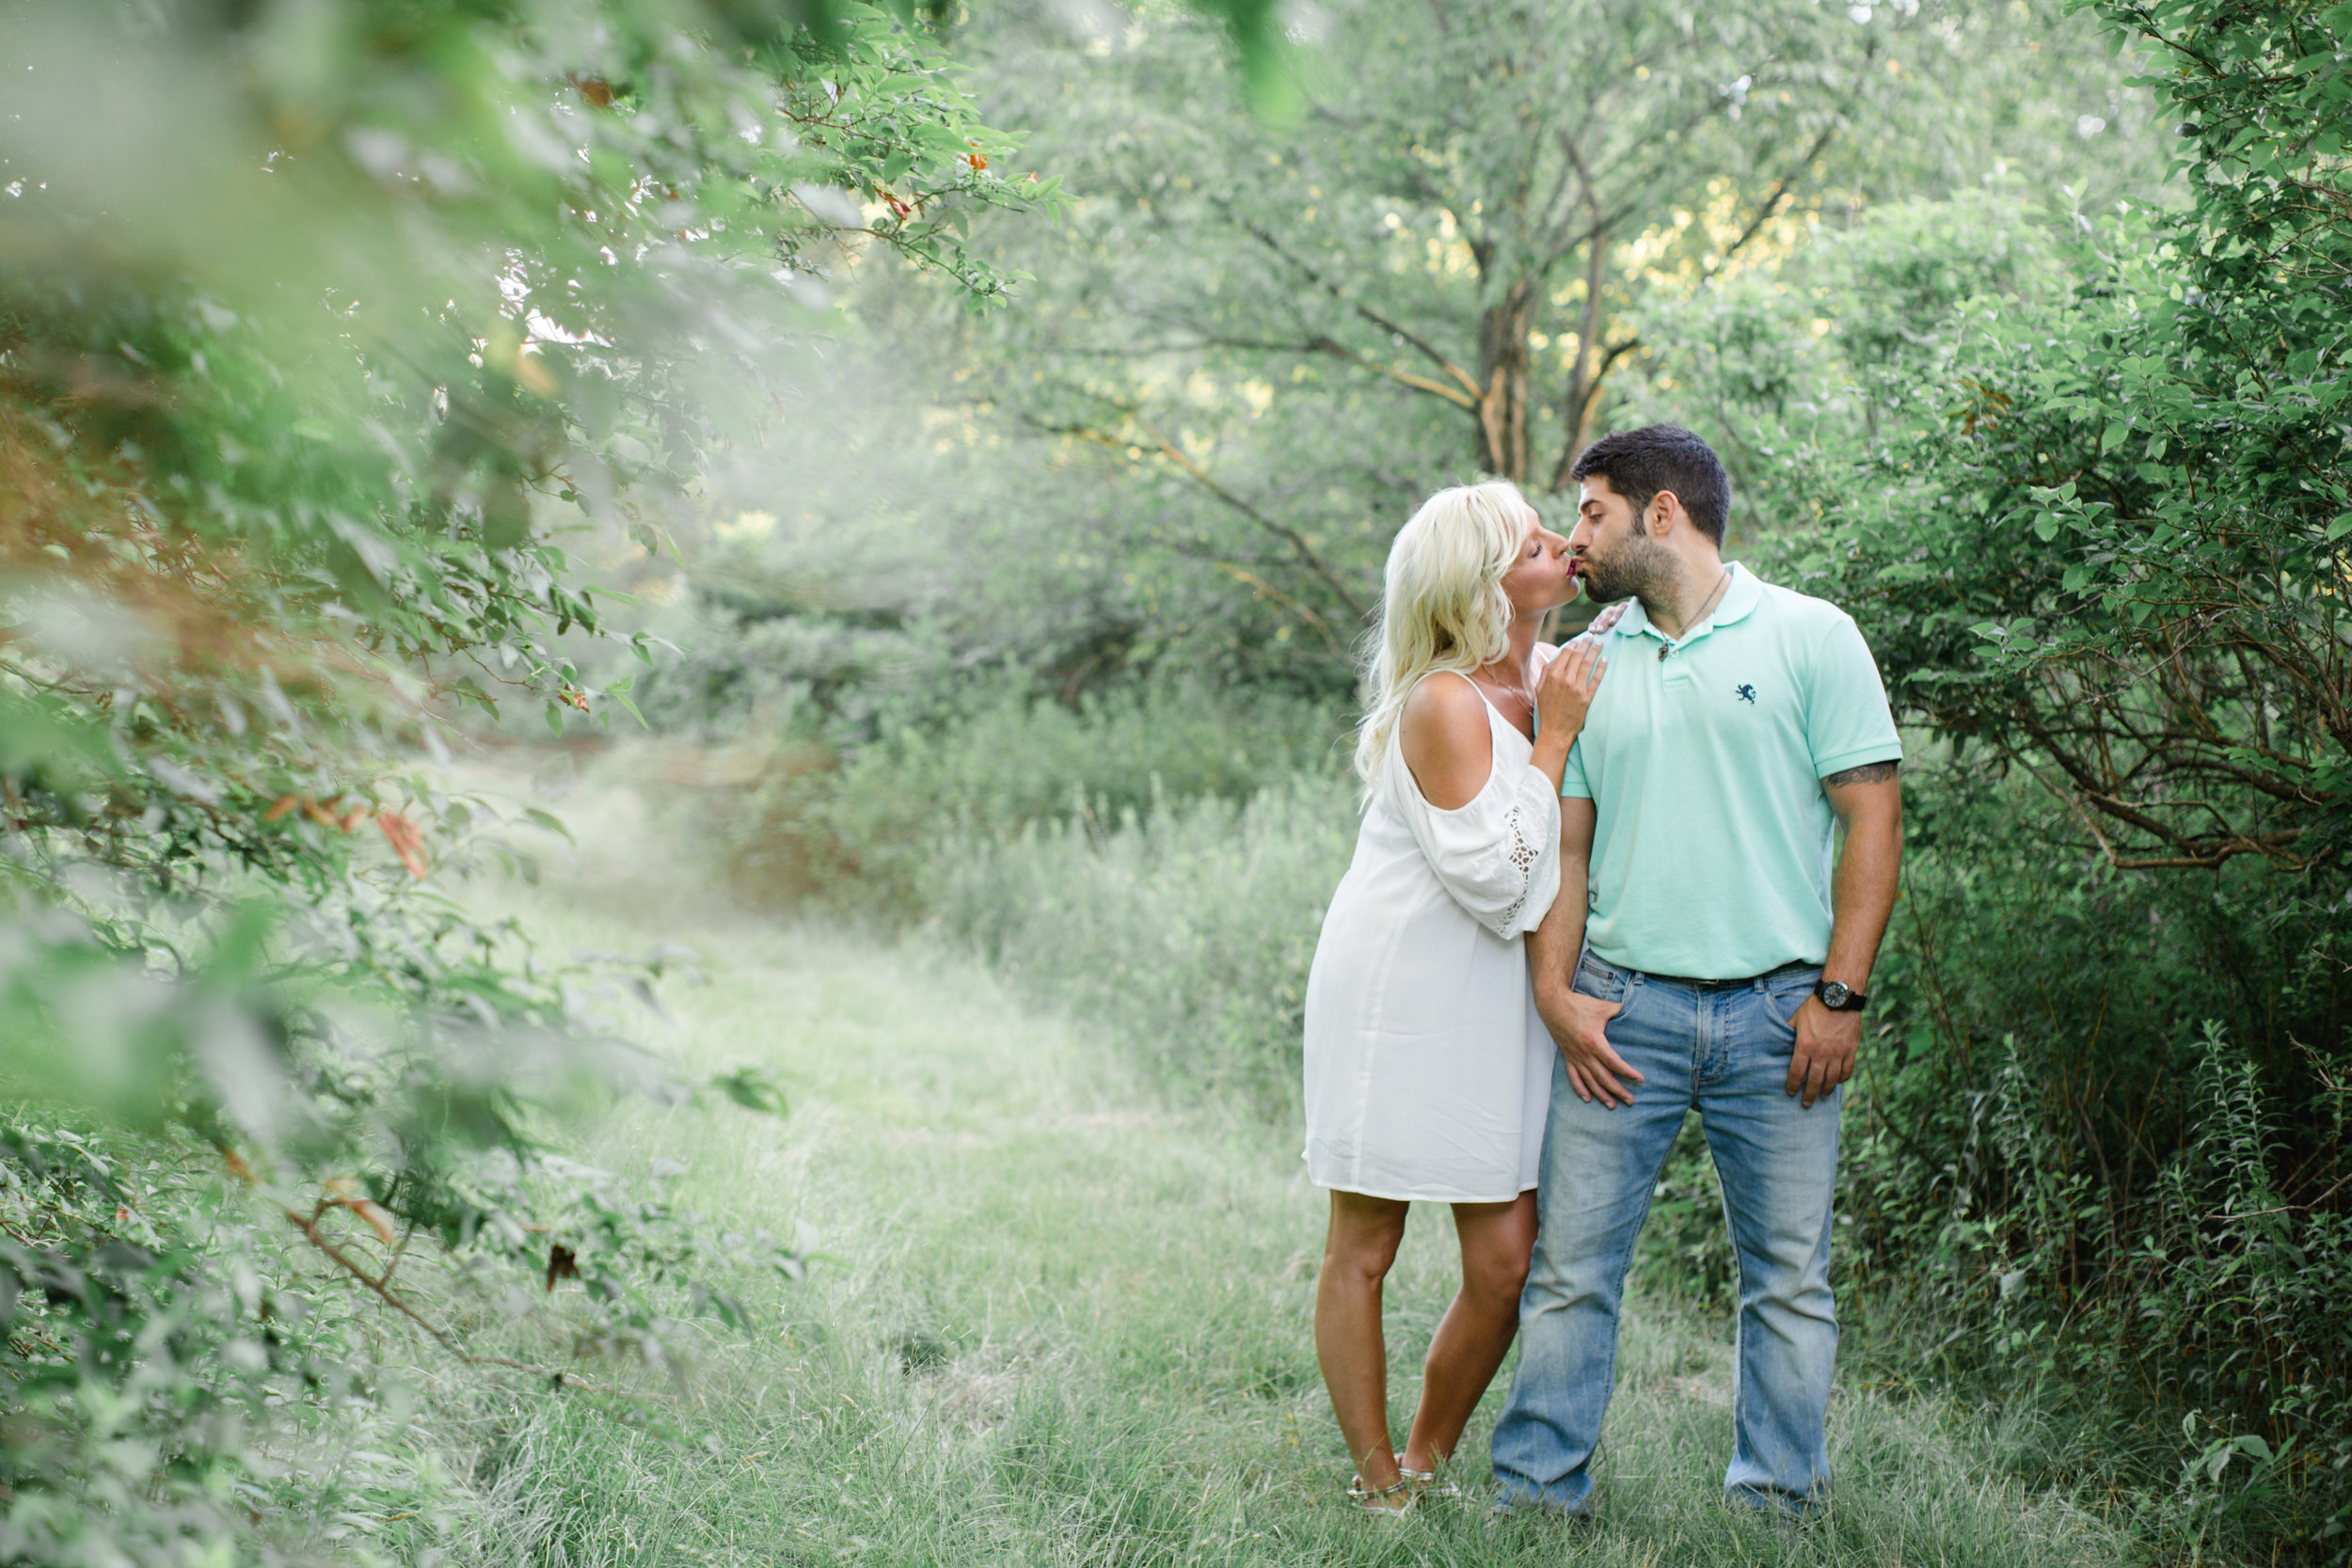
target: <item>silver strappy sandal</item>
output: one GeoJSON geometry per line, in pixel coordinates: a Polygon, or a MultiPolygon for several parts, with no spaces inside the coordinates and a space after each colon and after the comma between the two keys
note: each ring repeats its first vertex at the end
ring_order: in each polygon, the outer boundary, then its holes
{"type": "Polygon", "coordinates": [[[1399,1481],[1386,1487],[1369,1489],[1359,1476],[1353,1477],[1346,1495],[1357,1509],[1364,1513],[1389,1517],[1402,1517],[1413,1508],[1420,1496],[1410,1476],[1401,1476],[1399,1481]]]}
{"type": "Polygon", "coordinates": [[[1395,1455],[1400,1476],[1414,1486],[1413,1496],[1417,1499],[1430,1497],[1444,1499],[1459,1499],[1462,1496],[1459,1486],[1450,1481],[1439,1481],[1439,1471],[1445,1463],[1439,1460],[1439,1467],[1425,1471],[1415,1470],[1405,1466],[1403,1453],[1395,1455]]]}

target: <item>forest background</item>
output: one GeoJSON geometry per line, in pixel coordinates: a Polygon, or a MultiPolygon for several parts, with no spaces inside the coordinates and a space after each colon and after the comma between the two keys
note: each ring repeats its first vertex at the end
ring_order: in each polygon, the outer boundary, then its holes
{"type": "MultiPolygon", "coordinates": [[[[1117,1038],[1168,1100],[1279,1128],[1295,1118],[1299,1005],[1321,910],[1353,847],[1352,659],[1391,532],[1430,488],[1502,474],[1553,511],[1573,454],[1598,432],[1671,418],[1716,443],[1737,489],[1731,554],[1858,617],[1908,732],[1906,876],[1848,1123],[1838,1263],[1854,1354],[1873,1383],[2033,1412],[2066,1435],[2022,1459],[2033,1485],[2099,1501],[2153,1560],[2342,1561],[2352,1549],[2352,1221],[2346,899],[2352,298],[2352,7],[2218,3],[1579,4],[995,5],[930,10],[385,2],[8,9],[0,192],[0,773],[6,773],[6,1556],[48,1562],[426,1552],[382,1497],[495,1488],[480,1449],[452,1438],[445,1471],[383,1456],[420,1396],[379,1365],[386,1313],[477,1383],[470,1408],[577,1396],[619,1428],[673,1429],[660,1389],[808,1272],[811,1238],[696,1226],[664,1191],[586,1164],[567,1128],[612,1091],[782,1113],[785,1086],[755,1067],[697,1075],[643,1044],[642,1016],[694,968],[675,945],[557,957],[463,887],[547,858],[572,778],[619,768],[659,798],[740,899],[806,920],[961,945],[1027,994],[1117,1038]],[[544,804],[517,812],[462,787],[464,759],[530,749],[544,804]]],[[[1735,1287],[1704,1147],[1687,1134],[1661,1182],[1638,1266],[1648,1296],[1719,1319],[1735,1287]]]]}

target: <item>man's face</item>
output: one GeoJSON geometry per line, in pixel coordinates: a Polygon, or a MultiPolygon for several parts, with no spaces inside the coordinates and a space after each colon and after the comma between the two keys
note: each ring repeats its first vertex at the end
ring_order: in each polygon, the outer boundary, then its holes
{"type": "Polygon", "coordinates": [[[1612,603],[1641,594],[1647,589],[1671,584],[1675,571],[1672,552],[1645,532],[1641,518],[1628,499],[1616,492],[1607,476],[1596,474],[1581,481],[1578,523],[1569,537],[1570,549],[1587,594],[1597,603],[1612,603]]]}

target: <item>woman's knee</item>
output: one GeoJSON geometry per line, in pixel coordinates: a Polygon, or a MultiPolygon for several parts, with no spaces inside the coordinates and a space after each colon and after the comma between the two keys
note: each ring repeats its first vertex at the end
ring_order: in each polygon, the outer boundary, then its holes
{"type": "Polygon", "coordinates": [[[1391,1205],[1354,1195],[1334,1195],[1335,1202],[1324,1257],[1324,1273],[1374,1284],[1383,1280],[1392,1265],[1403,1237],[1406,1205],[1391,1205]]]}
{"type": "Polygon", "coordinates": [[[1392,1267],[1400,1239],[1375,1234],[1358,1234],[1343,1236],[1335,1233],[1327,1243],[1323,1265],[1325,1275],[1374,1284],[1382,1281],[1392,1267]]]}
{"type": "Polygon", "coordinates": [[[1463,1289],[1481,1302],[1517,1304],[1529,1276],[1530,1252],[1525,1246],[1507,1245],[1484,1249],[1464,1258],[1463,1289]]]}
{"type": "Polygon", "coordinates": [[[1457,1206],[1456,1220],[1465,1291],[1478,1298],[1502,1297],[1516,1303],[1529,1276],[1531,1260],[1538,1234],[1537,1217],[1531,1194],[1512,1205],[1457,1206]]]}

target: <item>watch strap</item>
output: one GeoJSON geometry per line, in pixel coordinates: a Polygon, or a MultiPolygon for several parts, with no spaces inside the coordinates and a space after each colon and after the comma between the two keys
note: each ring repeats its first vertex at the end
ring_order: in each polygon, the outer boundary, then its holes
{"type": "Polygon", "coordinates": [[[1823,1003],[1824,1007],[1834,1011],[1859,1011],[1865,1008],[1868,999],[1867,993],[1848,988],[1841,987],[1846,992],[1846,1000],[1841,1004],[1832,1003],[1825,993],[1832,982],[1817,981],[1813,994],[1823,1003]]]}

